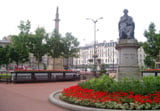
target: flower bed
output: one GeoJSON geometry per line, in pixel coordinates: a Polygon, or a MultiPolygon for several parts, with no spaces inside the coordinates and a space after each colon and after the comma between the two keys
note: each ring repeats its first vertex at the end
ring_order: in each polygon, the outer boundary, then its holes
{"type": "Polygon", "coordinates": [[[144,93],[142,94],[134,93],[134,91],[125,91],[127,92],[119,91],[100,91],[92,89],[87,88],[83,88],[79,85],[75,85],[77,86],[72,86],[63,90],[61,95],[60,98],[65,101],[72,103],[90,107],[104,108],[109,109],[116,109],[139,110],[149,110],[160,109],[160,91],[153,90],[152,92],[145,94],[144,93]]]}
{"type": "Polygon", "coordinates": [[[144,71],[159,71],[160,73],[160,69],[147,69],[144,71]]]}

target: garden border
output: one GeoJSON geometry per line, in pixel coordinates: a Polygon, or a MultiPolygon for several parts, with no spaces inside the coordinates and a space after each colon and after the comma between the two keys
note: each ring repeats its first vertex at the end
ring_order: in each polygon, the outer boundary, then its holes
{"type": "MultiPolygon", "coordinates": [[[[123,110],[109,109],[105,109],[95,108],[82,106],[71,104],[63,101],[59,99],[59,95],[61,94],[61,90],[57,91],[56,91],[50,94],[49,98],[48,98],[51,103],[64,108],[67,109],[74,111],[132,111],[130,110],[123,110]]],[[[145,111],[143,110],[137,110],[140,111],[145,111]]],[[[152,111],[150,110],[144,110],[147,111],[152,111]]],[[[135,111],[137,111],[136,109],[135,111]]],[[[155,111],[154,109],[153,111],[155,111]]]]}

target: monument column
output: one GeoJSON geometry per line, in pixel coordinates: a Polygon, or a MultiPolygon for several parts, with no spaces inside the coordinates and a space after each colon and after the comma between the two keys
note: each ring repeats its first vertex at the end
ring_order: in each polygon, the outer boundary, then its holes
{"type": "Polygon", "coordinates": [[[60,22],[59,15],[59,9],[57,5],[56,13],[55,24],[55,29],[59,34],[59,20],[60,22]]]}
{"type": "MultiPolygon", "coordinates": [[[[49,57],[49,61],[47,62],[49,62],[48,69],[52,70],[53,69],[62,69],[60,70],[64,69],[63,66],[63,58],[62,57],[56,58],[49,57]]],[[[55,24],[55,30],[59,35],[59,20],[60,22],[59,15],[59,9],[57,5],[55,20],[54,18],[55,24]]]]}
{"type": "Polygon", "coordinates": [[[119,24],[119,40],[117,45],[116,46],[117,51],[118,49],[119,55],[118,72],[117,78],[120,79],[125,77],[130,78],[134,78],[139,79],[141,77],[140,75],[138,63],[138,48],[140,47],[137,40],[134,37],[134,31],[135,25],[132,19],[132,17],[128,16],[128,11],[126,8],[124,11],[124,16],[121,17],[119,24]]]}

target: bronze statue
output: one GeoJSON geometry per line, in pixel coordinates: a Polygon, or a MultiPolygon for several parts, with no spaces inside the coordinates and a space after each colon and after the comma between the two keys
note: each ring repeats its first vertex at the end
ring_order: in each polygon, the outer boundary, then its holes
{"type": "Polygon", "coordinates": [[[134,33],[135,25],[133,20],[132,17],[128,16],[128,10],[126,9],[124,9],[123,13],[124,11],[124,15],[120,18],[119,24],[118,28],[119,26],[119,38],[122,39],[134,39],[134,33]]]}

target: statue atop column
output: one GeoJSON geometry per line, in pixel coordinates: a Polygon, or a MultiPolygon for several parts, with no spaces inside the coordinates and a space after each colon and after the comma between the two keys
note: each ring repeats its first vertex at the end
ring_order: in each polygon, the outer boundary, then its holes
{"type": "Polygon", "coordinates": [[[135,25],[133,20],[132,17],[128,16],[128,10],[126,9],[124,9],[123,13],[124,11],[124,14],[120,19],[118,27],[119,29],[119,38],[122,39],[134,39],[134,33],[135,25]]]}

